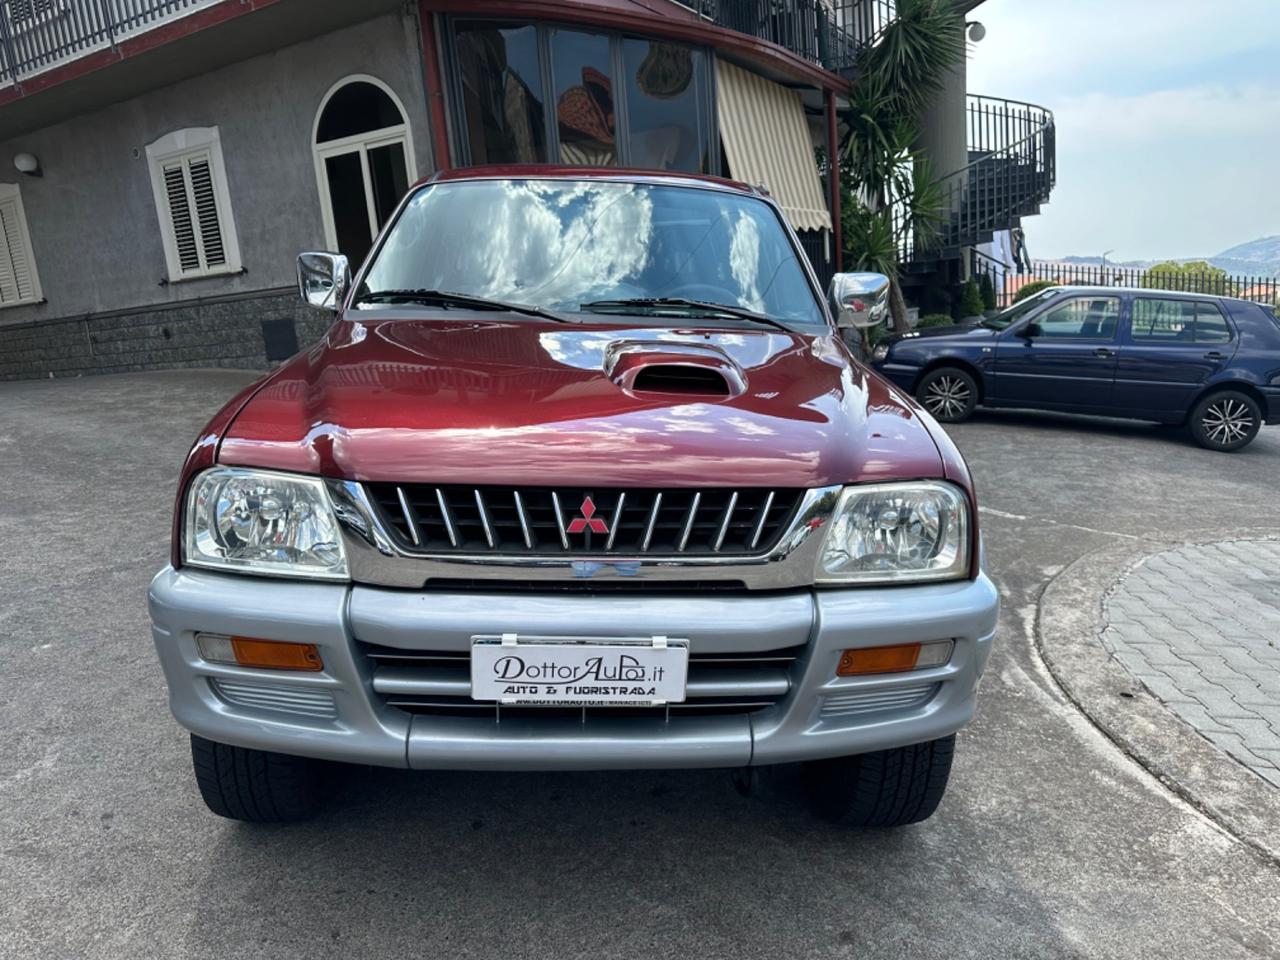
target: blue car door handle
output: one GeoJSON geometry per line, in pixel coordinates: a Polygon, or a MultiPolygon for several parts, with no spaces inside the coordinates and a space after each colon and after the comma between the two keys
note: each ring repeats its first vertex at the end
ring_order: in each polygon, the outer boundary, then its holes
{"type": "Polygon", "coordinates": [[[1218,351],[1211,351],[1204,355],[1205,359],[1214,360],[1221,360],[1225,359],[1225,355],[1218,351]]]}
{"type": "Polygon", "coordinates": [[[1100,358],[1107,358],[1114,355],[1112,349],[1102,347],[1095,349],[1094,354],[1100,358]]]}

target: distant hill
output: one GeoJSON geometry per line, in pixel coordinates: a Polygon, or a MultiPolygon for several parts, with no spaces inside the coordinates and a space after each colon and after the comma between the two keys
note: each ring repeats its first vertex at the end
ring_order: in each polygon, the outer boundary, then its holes
{"type": "Polygon", "coordinates": [[[1209,262],[1233,274],[1280,276],[1280,235],[1258,239],[1234,246],[1209,259],[1209,262]]]}
{"type": "MultiPolygon", "coordinates": [[[[1191,260],[1206,260],[1212,265],[1224,270],[1233,275],[1268,277],[1280,277],[1280,235],[1262,238],[1236,245],[1214,256],[1206,257],[1183,258],[1177,262],[1187,262],[1191,260]]],[[[1100,256],[1065,256],[1055,262],[1085,266],[1097,266],[1101,264],[1100,256]]],[[[1107,264],[1114,267],[1148,268],[1160,260],[1145,260],[1119,261],[1108,259],[1107,264]]]]}

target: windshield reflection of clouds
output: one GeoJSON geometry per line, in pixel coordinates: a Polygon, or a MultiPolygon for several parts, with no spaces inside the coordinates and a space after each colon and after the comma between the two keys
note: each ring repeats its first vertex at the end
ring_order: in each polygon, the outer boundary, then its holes
{"type": "Polygon", "coordinates": [[[780,319],[819,324],[824,321],[790,241],[772,209],[759,199],[708,189],[610,181],[494,180],[437,184],[423,189],[411,200],[370,269],[364,285],[370,290],[437,289],[570,312],[593,300],[680,297],[747,308],[780,319]]]}

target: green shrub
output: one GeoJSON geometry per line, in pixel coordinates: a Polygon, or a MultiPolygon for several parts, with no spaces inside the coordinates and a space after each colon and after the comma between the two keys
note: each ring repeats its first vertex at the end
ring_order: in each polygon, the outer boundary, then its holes
{"type": "Polygon", "coordinates": [[[975,280],[971,279],[963,285],[960,301],[956,310],[957,319],[963,319],[975,316],[980,316],[985,308],[978,284],[975,280]]]}
{"type": "Polygon", "coordinates": [[[916,329],[954,325],[955,322],[950,315],[942,313],[923,315],[916,324],[916,329]]]}
{"type": "Polygon", "coordinates": [[[1045,279],[1033,281],[1019,288],[1015,294],[1012,302],[1016,303],[1035,295],[1050,287],[1059,285],[1057,281],[1045,279]]]}
{"type": "Polygon", "coordinates": [[[997,299],[994,285],[990,273],[982,273],[979,280],[980,292],[985,310],[991,310],[997,308],[997,299]]]}

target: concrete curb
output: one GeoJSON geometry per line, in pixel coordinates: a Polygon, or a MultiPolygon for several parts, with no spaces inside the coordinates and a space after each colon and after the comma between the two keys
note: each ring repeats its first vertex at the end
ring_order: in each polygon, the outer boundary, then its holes
{"type": "Polygon", "coordinates": [[[1038,652],[1063,692],[1099,730],[1176,794],[1185,799],[1246,846],[1276,865],[1280,865],[1280,791],[1228,756],[1174,714],[1103,648],[1100,637],[1105,625],[1102,604],[1113,587],[1137,562],[1155,553],[1185,544],[1280,536],[1280,531],[1220,531],[1188,539],[1130,541],[1101,548],[1076,560],[1045,586],[1038,606],[1035,635],[1038,652]]]}

